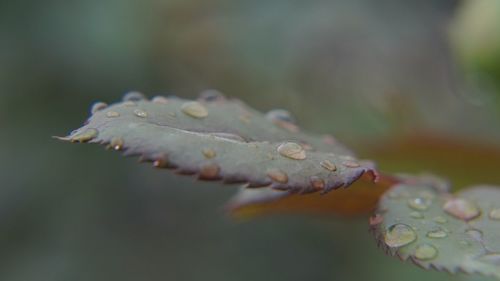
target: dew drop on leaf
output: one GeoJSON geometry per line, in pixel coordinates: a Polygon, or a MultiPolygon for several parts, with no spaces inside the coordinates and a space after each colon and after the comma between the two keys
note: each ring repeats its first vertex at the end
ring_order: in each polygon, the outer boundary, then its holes
{"type": "Polygon", "coordinates": [[[266,115],[267,118],[272,121],[281,121],[295,124],[295,120],[289,111],[281,109],[276,109],[269,111],[266,115]]]}
{"type": "Polygon", "coordinates": [[[168,162],[167,157],[163,156],[162,156],[158,158],[153,162],[154,167],[159,168],[166,168],[168,164],[168,162]]]}
{"type": "Polygon", "coordinates": [[[379,224],[383,222],[383,216],[379,214],[375,214],[369,218],[369,222],[370,226],[374,226],[379,224]]]}
{"type": "Polygon", "coordinates": [[[316,190],[321,190],[325,188],[325,181],[319,177],[313,176],[310,181],[311,181],[311,186],[316,190]]]}
{"type": "Polygon", "coordinates": [[[98,103],[93,104],[91,108],[91,113],[94,114],[108,107],[108,105],[106,103],[102,102],[96,102],[98,103]]]}
{"type": "Polygon", "coordinates": [[[181,109],[183,113],[191,117],[196,118],[204,118],[208,116],[208,111],[203,105],[198,102],[193,101],[191,102],[187,102],[182,105],[181,109]]]}
{"type": "Polygon", "coordinates": [[[267,171],[267,173],[268,177],[272,179],[274,181],[285,184],[286,183],[288,182],[288,177],[286,173],[280,170],[274,169],[267,171]]]}
{"type": "Polygon", "coordinates": [[[489,213],[489,218],[493,220],[500,220],[500,208],[494,208],[496,209],[492,209],[489,213]]]}
{"type": "Polygon", "coordinates": [[[278,148],[278,152],[283,156],[294,160],[302,160],[306,159],[306,152],[303,147],[299,144],[291,142],[281,144],[278,148]]]}
{"type": "Polygon", "coordinates": [[[123,101],[130,101],[134,102],[144,100],[145,98],[144,94],[143,94],[140,92],[134,91],[133,91],[126,93],[123,97],[123,101]]]}
{"type": "Polygon", "coordinates": [[[459,219],[464,220],[470,220],[480,215],[481,211],[474,204],[467,200],[460,198],[454,198],[449,200],[444,204],[443,209],[445,212],[459,219]]]}
{"type": "Polygon", "coordinates": [[[328,160],[324,160],[320,162],[320,165],[327,170],[332,172],[337,170],[337,168],[335,164],[328,160]]]}
{"type": "Polygon", "coordinates": [[[448,236],[447,232],[440,228],[433,230],[428,232],[426,236],[430,238],[436,239],[445,238],[448,236]]]}
{"type": "Polygon", "coordinates": [[[215,101],[224,100],[225,98],[225,96],[220,92],[214,89],[208,89],[210,90],[206,90],[200,93],[200,95],[199,99],[207,102],[211,102],[215,101]]]}
{"type": "Polygon", "coordinates": [[[110,111],[106,113],[106,116],[109,118],[115,118],[120,116],[120,113],[115,111],[110,111]]]}
{"type": "Polygon", "coordinates": [[[168,104],[168,99],[165,97],[161,96],[157,96],[152,99],[153,104],[154,103],[159,104],[168,104]]]}
{"type": "Polygon", "coordinates": [[[122,104],[122,106],[127,107],[133,107],[138,105],[133,101],[124,101],[122,104]]]}
{"type": "Polygon", "coordinates": [[[210,163],[202,166],[200,172],[200,177],[201,179],[210,180],[217,179],[220,171],[220,166],[214,163],[210,163]]]}
{"type": "Polygon", "coordinates": [[[134,110],[134,114],[138,117],[142,118],[146,118],[147,117],[147,113],[144,111],[139,109],[135,109],[137,110],[134,110]]]}
{"type": "Polygon", "coordinates": [[[238,117],[238,118],[242,123],[246,124],[250,124],[251,122],[251,116],[247,114],[243,114],[238,117]]]}
{"type": "Polygon", "coordinates": [[[110,143],[111,148],[117,151],[121,150],[123,148],[124,142],[122,138],[116,137],[112,139],[110,143]]]}
{"type": "Polygon", "coordinates": [[[420,211],[424,211],[428,209],[432,203],[432,201],[431,200],[420,197],[415,197],[417,198],[412,198],[407,201],[409,207],[412,209],[420,211]]]}
{"type": "Polygon", "coordinates": [[[417,236],[416,232],[409,226],[405,224],[398,223],[393,225],[388,228],[385,234],[384,239],[386,245],[390,247],[399,247],[407,245],[416,240],[417,236]]]}
{"type": "Polygon", "coordinates": [[[216,156],[216,152],[212,149],[208,148],[206,148],[202,150],[202,154],[206,157],[204,158],[210,159],[214,158],[216,156]]]}
{"type": "Polygon", "coordinates": [[[424,244],[417,246],[417,248],[415,250],[415,257],[420,260],[428,260],[433,259],[438,255],[438,251],[437,248],[432,245],[428,244],[424,244]]]}

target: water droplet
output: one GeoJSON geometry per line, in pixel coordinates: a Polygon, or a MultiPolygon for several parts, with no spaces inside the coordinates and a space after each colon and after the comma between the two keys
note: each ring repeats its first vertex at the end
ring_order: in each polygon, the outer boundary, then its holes
{"type": "Polygon", "coordinates": [[[426,236],[430,238],[438,239],[441,238],[446,238],[448,236],[447,232],[440,228],[433,230],[428,232],[426,236]]]}
{"type": "Polygon", "coordinates": [[[489,263],[498,266],[500,266],[500,253],[489,253],[480,257],[479,260],[483,262],[489,263]]]}
{"type": "Polygon", "coordinates": [[[243,114],[239,116],[239,120],[244,123],[246,124],[250,124],[251,120],[251,115],[247,114],[243,114]]]}
{"type": "Polygon", "coordinates": [[[467,231],[466,229],[466,234],[473,239],[477,241],[482,241],[483,239],[483,234],[480,230],[476,229],[468,229],[467,231]]]}
{"type": "Polygon", "coordinates": [[[136,91],[132,91],[127,93],[123,96],[123,101],[130,101],[135,102],[140,101],[145,99],[145,95],[140,92],[136,91]]]}
{"type": "Polygon", "coordinates": [[[417,219],[423,219],[424,217],[424,215],[422,213],[414,211],[415,212],[411,212],[410,215],[410,217],[417,219]]]}
{"type": "Polygon", "coordinates": [[[390,247],[399,247],[404,246],[411,243],[416,240],[417,236],[414,230],[409,226],[405,224],[398,223],[393,225],[388,228],[384,236],[384,240],[386,245],[390,247]]]}
{"type": "Polygon", "coordinates": [[[120,116],[120,113],[115,111],[110,111],[106,113],[106,116],[109,118],[115,118],[120,116]]]}
{"type": "Polygon", "coordinates": [[[110,143],[110,147],[118,151],[122,149],[124,144],[124,142],[122,138],[116,137],[112,139],[110,143]]]}
{"type": "Polygon", "coordinates": [[[369,222],[370,226],[374,226],[379,224],[383,222],[383,218],[382,215],[378,214],[375,214],[369,218],[369,222]]]}
{"type": "Polygon", "coordinates": [[[199,177],[200,179],[211,180],[217,179],[219,178],[220,166],[214,163],[210,163],[210,164],[203,165],[200,170],[199,177]]]}
{"type": "Polygon", "coordinates": [[[278,148],[278,152],[283,156],[291,159],[298,160],[302,160],[306,159],[306,153],[302,146],[296,143],[290,142],[289,142],[281,144],[278,148]]]}
{"type": "Polygon", "coordinates": [[[91,109],[91,113],[94,114],[108,107],[108,105],[106,103],[102,102],[98,102],[94,104],[93,105],[91,109]]]}
{"type": "Polygon", "coordinates": [[[414,255],[417,259],[422,260],[429,260],[434,258],[438,255],[438,251],[437,248],[432,245],[428,244],[424,244],[417,246],[417,248],[415,249],[415,253],[414,255]]]}
{"type": "Polygon", "coordinates": [[[281,109],[275,109],[270,111],[266,114],[266,116],[267,118],[272,121],[279,121],[291,123],[295,124],[295,120],[289,111],[281,109]]]}
{"type": "Polygon", "coordinates": [[[409,207],[415,210],[424,211],[428,209],[431,206],[432,202],[431,200],[419,197],[415,198],[408,199],[407,203],[409,207]]]}
{"type": "Polygon", "coordinates": [[[135,109],[137,110],[134,110],[134,114],[137,116],[141,118],[145,118],[149,115],[144,111],[139,109],[135,109]]]}
{"type": "Polygon", "coordinates": [[[449,200],[444,204],[443,209],[445,212],[459,219],[464,220],[470,220],[480,215],[481,211],[474,204],[467,200],[459,198],[454,198],[449,200]]]}
{"type": "Polygon", "coordinates": [[[121,104],[125,107],[133,107],[138,105],[134,102],[132,101],[131,101],[126,101],[121,104]]]}
{"type": "Polygon", "coordinates": [[[433,218],[433,221],[440,224],[443,224],[447,222],[447,219],[441,216],[436,216],[438,217],[433,218]]]}
{"type": "Polygon", "coordinates": [[[325,181],[319,177],[313,176],[310,180],[312,188],[316,190],[323,190],[325,187],[325,181]]]}
{"type": "Polygon", "coordinates": [[[211,102],[216,101],[223,100],[225,99],[224,95],[220,92],[214,89],[210,89],[203,91],[200,95],[199,99],[207,102],[211,102]]]}
{"type": "Polygon", "coordinates": [[[208,116],[208,111],[201,103],[193,101],[191,102],[187,102],[182,105],[181,109],[183,113],[194,118],[204,118],[208,116]]]}
{"type": "Polygon", "coordinates": [[[155,96],[152,100],[153,103],[162,104],[168,104],[168,99],[166,97],[160,96],[155,96]]]}
{"type": "Polygon", "coordinates": [[[320,165],[324,168],[329,171],[333,171],[332,172],[337,170],[337,168],[335,164],[328,160],[324,160],[320,162],[320,165]]]}
{"type": "Polygon", "coordinates": [[[295,124],[295,120],[294,119],[288,111],[280,109],[270,110],[266,115],[266,118],[272,122],[279,127],[280,127],[290,132],[295,133],[299,132],[300,131],[299,127],[295,124]]]}
{"type": "Polygon", "coordinates": [[[158,157],[153,163],[154,167],[159,168],[166,168],[168,165],[168,160],[166,156],[160,156],[162,157],[158,157]]]}
{"type": "Polygon", "coordinates": [[[267,171],[267,173],[268,177],[272,179],[274,181],[285,184],[286,183],[288,182],[288,178],[287,174],[280,170],[274,169],[267,171]]]}
{"type": "Polygon", "coordinates": [[[86,130],[71,137],[70,141],[74,142],[78,142],[82,143],[90,141],[98,136],[98,130],[97,130],[93,128],[89,128],[91,129],[86,129],[86,130]]]}
{"type": "Polygon", "coordinates": [[[492,209],[489,213],[489,218],[493,220],[500,220],[500,208],[494,208],[496,209],[492,209]]]}
{"type": "Polygon", "coordinates": [[[203,155],[208,159],[211,159],[215,157],[216,156],[216,152],[212,149],[208,148],[206,148],[202,150],[203,155]]]}

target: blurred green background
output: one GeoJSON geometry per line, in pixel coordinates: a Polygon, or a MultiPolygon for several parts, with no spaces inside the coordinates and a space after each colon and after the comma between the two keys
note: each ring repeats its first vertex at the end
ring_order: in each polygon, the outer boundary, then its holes
{"type": "Polygon", "coordinates": [[[240,98],[262,112],[277,107],[289,109],[304,127],[319,133],[331,133],[345,142],[367,143],[396,135],[426,130],[498,143],[500,134],[500,2],[493,0],[413,0],[300,1],[296,0],[245,1],[215,0],[106,0],[69,1],[1,0],[0,5],[0,196],[0,281],[57,280],[376,280],[489,280],[483,278],[424,271],[386,256],[378,250],[368,231],[366,219],[349,220],[332,217],[270,216],[243,223],[234,222],[223,213],[222,206],[237,188],[205,183],[155,170],[95,146],[75,146],[54,141],[51,136],[64,135],[81,124],[88,115],[89,105],[96,101],[114,102],[127,90],[136,89],[148,94],[171,94],[191,98],[206,88],[215,88],[232,97],[240,98]]]}

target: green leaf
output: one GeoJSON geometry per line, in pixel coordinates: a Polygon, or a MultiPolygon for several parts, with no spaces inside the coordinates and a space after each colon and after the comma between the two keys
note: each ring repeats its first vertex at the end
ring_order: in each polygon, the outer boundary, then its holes
{"type": "Polygon", "coordinates": [[[237,100],[230,100],[215,91],[205,92],[196,102],[175,97],[156,97],[150,101],[135,92],[127,94],[123,101],[109,106],[103,103],[97,103],[92,108],[92,115],[82,128],[75,131],[69,136],[61,139],[73,142],[86,142],[103,144],[116,150],[122,150],[127,155],[136,155],[147,161],[153,162],[155,166],[174,169],[181,174],[198,175],[198,178],[206,180],[222,180],[227,183],[247,183],[253,187],[268,186],[277,189],[299,192],[329,191],[342,186],[348,186],[366,173],[376,174],[370,162],[356,160],[350,151],[329,136],[314,136],[302,132],[288,112],[281,110],[274,110],[265,115],[256,111],[237,100]]]}
{"type": "Polygon", "coordinates": [[[380,201],[378,211],[370,220],[371,229],[378,241],[380,246],[384,248],[388,254],[397,256],[403,260],[410,260],[415,264],[426,269],[433,269],[451,272],[479,273],[488,276],[493,276],[500,279],[500,188],[490,186],[476,186],[454,195],[428,184],[420,183],[416,182],[397,185],[386,193],[380,201]]]}

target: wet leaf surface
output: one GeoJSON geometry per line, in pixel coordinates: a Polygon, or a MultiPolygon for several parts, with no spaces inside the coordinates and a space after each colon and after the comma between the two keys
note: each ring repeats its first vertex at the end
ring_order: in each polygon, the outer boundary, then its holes
{"type": "Polygon", "coordinates": [[[455,273],[459,272],[474,273],[500,278],[500,217],[499,213],[500,203],[500,188],[492,186],[478,186],[470,188],[456,194],[451,194],[427,184],[418,183],[398,185],[388,191],[382,198],[376,213],[370,220],[370,226],[380,246],[390,255],[397,256],[403,260],[408,260],[426,269],[433,269],[455,273]]]}
{"type": "Polygon", "coordinates": [[[86,121],[84,126],[61,139],[72,142],[103,144],[112,149],[122,151],[129,156],[139,156],[141,160],[152,162],[156,167],[173,169],[180,174],[194,175],[203,180],[221,180],[227,183],[247,183],[251,187],[268,187],[281,190],[289,190],[296,193],[325,192],[342,187],[347,187],[366,173],[376,179],[376,173],[370,161],[358,161],[350,151],[330,136],[315,136],[302,132],[288,112],[281,110],[274,110],[265,115],[254,110],[237,100],[227,99],[215,90],[203,93],[199,99],[194,101],[181,99],[176,97],[156,97],[148,101],[141,93],[134,92],[127,94],[122,102],[107,106],[103,103],[98,103],[91,108],[92,116],[86,121]]]}

